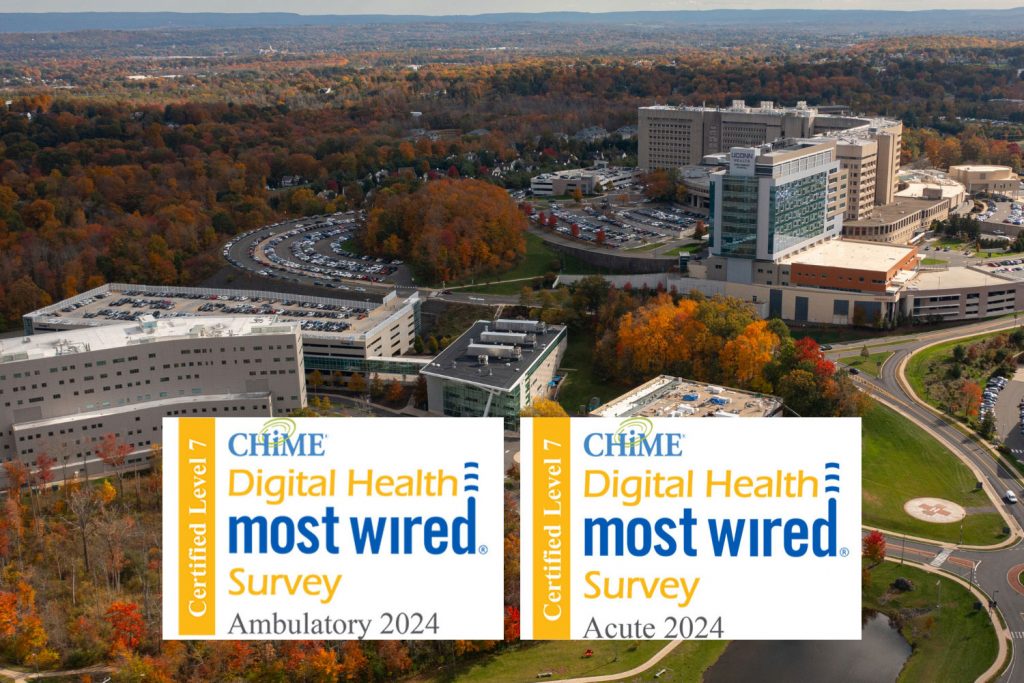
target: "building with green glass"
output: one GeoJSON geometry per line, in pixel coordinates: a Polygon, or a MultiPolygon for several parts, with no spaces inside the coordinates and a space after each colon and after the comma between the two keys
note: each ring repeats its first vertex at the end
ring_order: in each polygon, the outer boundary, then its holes
{"type": "Polygon", "coordinates": [[[529,320],[498,319],[493,321],[479,320],[420,371],[427,381],[429,412],[449,416],[499,416],[504,418],[506,429],[518,430],[518,415],[538,397],[547,397],[552,392],[556,373],[567,343],[566,327],[529,320]]]}
{"type": "Polygon", "coordinates": [[[723,279],[739,282],[753,282],[757,261],[777,263],[780,259],[841,235],[844,185],[840,165],[835,153],[837,143],[830,139],[784,140],[756,147],[734,147],[728,152],[728,167],[710,174],[709,202],[710,252],[725,272],[723,279]]]}

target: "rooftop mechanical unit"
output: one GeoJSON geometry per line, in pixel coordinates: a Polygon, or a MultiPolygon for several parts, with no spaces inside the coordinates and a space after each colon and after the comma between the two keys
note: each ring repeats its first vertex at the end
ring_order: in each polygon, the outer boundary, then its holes
{"type": "Polygon", "coordinates": [[[510,344],[519,345],[528,345],[533,346],[536,340],[527,333],[519,332],[484,331],[480,335],[480,342],[485,343],[510,344]]]}
{"type": "Polygon", "coordinates": [[[507,319],[497,319],[493,324],[496,331],[511,332],[521,332],[538,333],[542,334],[546,332],[546,324],[542,321],[507,319]]]}
{"type": "Polygon", "coordinates": [[[521,358],[522,353],[520,348],[515,346],[507,346],[488,344],[471,343],[467,349],[467,354],[479,357],[483,355],[491,357],[510,359],[517,359],[521,358]]]}

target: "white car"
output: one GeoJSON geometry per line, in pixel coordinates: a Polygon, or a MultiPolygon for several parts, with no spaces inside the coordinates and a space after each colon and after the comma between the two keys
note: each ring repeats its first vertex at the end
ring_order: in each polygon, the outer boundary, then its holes
{"type": "Polygon", "coordinates": [[[1017,502],[1017,498],[1013,491],[1007,490],[1004,495],[1006,502],[1010,504],[1014,504],[1017,502]]]}

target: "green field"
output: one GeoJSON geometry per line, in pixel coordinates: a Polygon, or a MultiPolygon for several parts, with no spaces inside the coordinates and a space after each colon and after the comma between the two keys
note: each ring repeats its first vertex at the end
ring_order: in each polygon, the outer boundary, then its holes
{"type": "Polygon", "coordinates": [[[873,353],[866,357],[859,355],[848,356],[837,359],[844,364],[877,377],[879,376],[882,364],[887,359],[894,354],[890,351],[873,353]]]}
{"type": "Polygon", "coordinates": [[[707,244],[703,242],[698,242],[679,246],[663,253],[662,256],[676,256],[685,253],[694,253],[703,249],[707,244]]]}
{"type": "MultiPolygon", "coordinates": [[[[530,232],[525,233],[526,251],[524,258],[512,269],[502,273],[482,278],[476,278],[475,287],[465,287],[470,291],[479,291],[477,287],[496,282],[521,278],[540,277],[557,269],[552,267],[559,257],[557,253],[545,244],[541,238],[530,232]]],[[[470,284],[469,281],[446,284],[451,287],[470,284]]]]}
{"type": "Polygon", "coordinates": [[[905,682],[938,681],[945,683],[970,682],[975,680],[994,662],[998,649],[998,641],[986,610],[974,610],[975,597],[961,585],[908,565],[886,562],[870,570],[870,580],[863,593],[863,606],[899,617],[901,632],[914,649],[897,680],[905,682]],[[908,578],[916,589],[903,593],[891,592],[889,586],[898,577],[908,578]],[[941,608],[936,605],[941,596],[941,608]]]}
{"type": "Polygon", "coordinates": [[[948,264],[948,260],[944,259],[934,258],[925,258],[920,262],[924,265],[943,265],[948,264]]]}
{"type": "Polygon", "coordinates": [[[846,326],[828,326],[824,327],[810,326],[803,326],[787,323],[793,338],[798,339],[805,337],[810,337],[820,344],[828,344],[847,343],[857,341],[862,341],[870,345],[875,340],[881,339],[888,335],[906,334],[907,330],[899,331],[888,331],[854,328],[846,326]]]}
{"type": "MultiPolygon", "coordinates": [[[[932,496],[950,500],[968,508],[990,507],[992,503],[984,492],[975,490],[976,477],[956,456],[919,427],[889,408],[876,402],[863,417],[862,469],[863,497],[862,517],[864,525],[936,540],[957,543],[960,537],[960,525],[931,523],[912,518],[904,512],[903,506],[907,500],[919,497],[932,496]]],[[[968,513],[963,526],[963,543],[974,545],[991,545],[1004,539],[1004,520],[994,509],[990,512],[968,513]]]]}
{"type": "Polygon", "coordinates": [[[664,245],[666,243],[662,241],[663,242],[657,242],[645,244],[641,246],[629,248],[624,251],[631,252],[641,252],[652,251],[664,245]]]}
{"type": "Polygon", "coordinates": [[[535,282],[541,280],[547,273],[560,271],[555,262],[560,262],[561,272],[568,274],[587,274],[604,272],[600,269],[593,267],[570,255],[561,254],[552,248],[540,237],[528,231],[525,235],[526,251],[524,258],[512,269],[504,273],[478,278],[472,284],[468,281],[456,283],[445,283],[450,287],[457,287],[464,291],[497,294],[516,294],[525,286],[531,286],[535,282]],[[507,282],[510,280],[519,280],[519,282],[507,282]],[[534,278],[529,281],[522,278],[534,278]]]}
{"type": "MultiPolygon", "coordinates": [[[[465,683],[480,681],[499,683],[514,683],[537,680],[538,674],[551,672],[552,676],[541,680],[556,680],[584,676],[611,675],[631,669],[647,661],[666,645],[666,641],[552,641],[524,644],[496,655],[487,656],[455,673],[424,679],[436,683],[442,682],[465,683]],[[593,650],[593,656],[585,659],[582,654],[588,649],[593,650]]],[[[664,668],[672,671],[671,681],[699,682],[705,670],[713,664],[727,647],[727,641],[687,641],[678,646],[645,675],[622,680],[652,680],[654,671],[664,668]]]]}
{"type": "Polygon", "coordinates": [[[1013,252],[991,251],[980,251],[976,253],[976,257],[983,259],[997,259],[999,260],[1021,258],[1020,257],[1024,256],[1024,252],[1013,252]]]}
{"type": "Polygon", "coordinates": [[[539,673],[552,672],[553,676],[544,680],[554,680],[589,675],[606,675],[628,670],[646,661],[666,644],[662,641],[635,642],[631,641],[547,641],[534,644],[524,644],[515,649],[484,658],[452,676],[434,680],[462,682],[483,681],[498,683],[515,683],[521,681],[535,680],[539,673]],[[583,658],[583,654],[589,648],[595,653],[589,658],[583,658]]]}

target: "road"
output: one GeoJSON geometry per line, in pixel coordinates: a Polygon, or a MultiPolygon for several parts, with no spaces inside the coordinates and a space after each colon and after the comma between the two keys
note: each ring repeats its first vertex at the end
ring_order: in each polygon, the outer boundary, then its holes
{"type": "MultiPolygon", "coordinates": [[[[892,351],[893,355],[883,364],[879,379],[862,373],[854,378],[862,389],[888,403],[924,428],[946,445],[980,475],[995,504],[1010,514],[1020,528],[1024,528],[1024,505],[1006,505],[1000,497],[1008,488],[1020,493],[1021,485],[1019,476],[995,460],[989,452],[909,394],[900,376],[904,363],[914,351],[937,342],[981,333],[1014,328],[1017,322],[1014,318],[1001,318],[934,332],[880,338],[867,343],[868,347],[877,346],[879,351],[892,351]]],[[[1011,569],[1024,563],[1024,548],[1019,541],[1008,547],[995,550],[978,550],[890,535],[887,539],[889,557],[905,554],[907,559],[922,561],[956,574],[978,586],[997,603],[1014,643],[1024,643],[1024,595],[1013,588],[1008,578],[1011,569]]],[[[833,360],[858,353],[865,344],[864,340],[836,345],[826,355],[833,360]]],[[[1024,681],[1024,665],[1018,667],[1012,662],[999,681],[1024,681]]]]}

